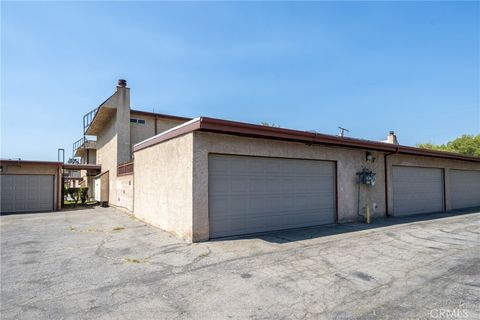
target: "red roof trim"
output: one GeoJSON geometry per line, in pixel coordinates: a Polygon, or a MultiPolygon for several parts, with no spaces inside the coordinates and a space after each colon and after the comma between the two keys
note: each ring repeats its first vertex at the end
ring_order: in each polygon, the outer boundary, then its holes
{"type": "Polygon", "coordinates": [[[45,161],[29,160],[12,160],[8,159],[10,160],[0,160],[0,164],[2,165],[6,164],[17,165],[25,164],[44,165],[59,166],[63,164],[62,162],[45,161]]]}
{"type": "Polygon", "coordinates": [[[164,134],[160,134],[156,136],[138,144],[134,148],[134,152],[138,151],[185,134],[194,131],[205,131],[218,133],[281,140],[293,141],[305,143],[313,143],[381,151],[423,156],[446,158],[450,159],[480,162],[480,157],[463,155],[452,153],[391,144],[381,142],[351,138],[341,137],[317,133],[272,127],[218,119],[202,117],[192,123],[172,129],[164,134]]]}
{"type": "Polygon", "coordinates": [[[342,138],[335,136],[318,133],[280,128],[231,121],[209,118],[202,118],[202,122],[201,129],[207,131],[245,135],[258,137],[262,137],[294,141],[329,144],[343,146],[352,146],[370,148],[375,147],[375,150],[392,151],[392,145],[380,142],[349,138],[342,138]]]}
{"type": "Polygon", "coordinates": [[[131,109],[130,112],[132,114],[136,114],[140,115],[149,116],[153,117],[170,119],[174,120],[187,121],[191,120],[192,118],[183,117],[170,115],[157,113],[150,112],[138,110],[131,109]]]}

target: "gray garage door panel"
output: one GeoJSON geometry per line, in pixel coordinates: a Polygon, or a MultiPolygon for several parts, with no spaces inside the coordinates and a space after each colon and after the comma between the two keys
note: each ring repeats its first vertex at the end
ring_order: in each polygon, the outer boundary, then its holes
{"type": "Polygon", "coordinates": [[[209,206],[210,238],[283,229],[334,223],[335,219],[335,162],[237,156],[209,155],[209,206]]]}
{"type": "Polygon", "coordinates": [[[450,189],[451,201],[452,209],[456,209],[480,206],[480,170],[449,170],[450,184],[450,189]]]}
{"type": "Polygon", "coordinates": [[[408,167],[404,166],[393,166],[393,203],[394,215],[398,216],[421,213],[440,212],[444,210],[443,170],[436,168],[408,167]]]}
{"type": "Polygon", "coordinates": [[[1,194],[0,211],[3,213],[25,212],[48,211],[52,211],[54,208],[54,175],[0,175],[1,185],[1,194]]]}

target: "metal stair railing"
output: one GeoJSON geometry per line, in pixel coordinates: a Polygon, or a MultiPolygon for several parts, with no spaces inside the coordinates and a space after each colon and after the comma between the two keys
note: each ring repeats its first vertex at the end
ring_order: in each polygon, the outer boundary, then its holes
{"type": "Polygon", "coordinates": [[[84,135],[93,121],[99,109],[99,107],[98,107],[93,110],[89,112],[83,116],[83,123],[84,135]]]}

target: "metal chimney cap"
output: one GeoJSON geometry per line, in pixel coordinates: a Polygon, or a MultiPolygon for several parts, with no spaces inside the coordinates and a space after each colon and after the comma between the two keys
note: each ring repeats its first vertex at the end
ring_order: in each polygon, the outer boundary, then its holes
{"type": "Polygon", "coordinates": [[[394,131],[389,131],[390,136],[391,135],[395,134],[394,131]]]}
{"type": "Polygon", "coordinates": [[[118,82],[118,86],[121,87],[126,87],[127,83],[127,81],[123,79],[119,79],[118,82]]]}

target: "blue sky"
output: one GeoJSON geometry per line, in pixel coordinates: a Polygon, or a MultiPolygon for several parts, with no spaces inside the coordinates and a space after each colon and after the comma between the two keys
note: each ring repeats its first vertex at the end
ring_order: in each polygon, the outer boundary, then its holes
{"type": "Polygon", "coordinates": [[[279,2],[249,3],[87,2],[72,3],[58,2],[1,2],[1,158],[56,160],[58,148],[65,148],[69,157],[73,141],[82,137],[82,116],[97,106],[114,91],[117,79],[126,78],[131,89],[132,108],[191,117],[207,116],[254,123],[269,122],[288,128],[336,134],[340,125],[351,130],[350,136],[375,140],[384,139],[389,130],[395,130],[401,144],[414,145],[418,142],[444,143],[464,133],[475,134],[480,132],[480,7],[478,2],[405,2],[401,3],[363,2],[279,2]]]}

